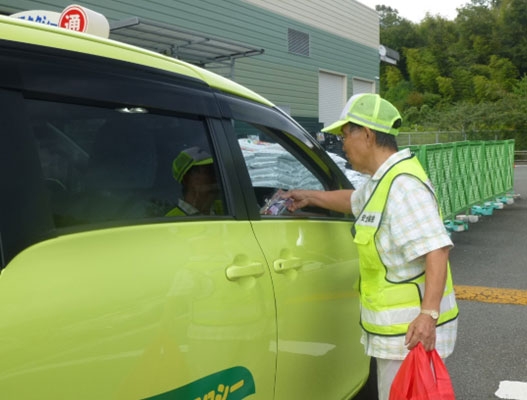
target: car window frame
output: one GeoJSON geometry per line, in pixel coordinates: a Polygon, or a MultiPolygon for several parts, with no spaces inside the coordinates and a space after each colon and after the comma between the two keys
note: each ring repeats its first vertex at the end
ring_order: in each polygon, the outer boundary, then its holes
{"type": "MultiPolygon", "coordinates": [[[[227,94],[222,93],[218,95],[219,102],[224,119],[223,124],[235,164],[244,166],[244,168],[237,168],[236,173],[242,186],[249,218],[253,220],[260,220],[264,218],[276,218],[276,216],[262,216],[259,211],[250,205],[258,203],[256,198],[248,171],[232,125],[232,120],[238,119],[242,121],[267,127],[275,131],[280,131],[283,142],[279,143],[290,152],[323,183],[325,190],[354,189],[351,183],[318,142],[293,119],[278,108],[273,108],[227,94]]],[[[291,218],[336,219],[349,221],[353,220],[351,209],[349,214],[344,214],[333,212],[326,216],[305,215],[283,215],[278,218],[291,218]]]]}

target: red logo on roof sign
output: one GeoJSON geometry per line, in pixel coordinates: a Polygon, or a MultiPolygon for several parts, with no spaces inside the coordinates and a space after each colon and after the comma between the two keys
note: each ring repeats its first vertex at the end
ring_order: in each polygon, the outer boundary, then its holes
{"type": "Polygon", "coordinates": [[[74,6],[67,7],[62,13],[59,20],[58,26],[67,29],[79,32],[86,32],[87,27],[88,23],[88,18],[83,8],[79,6],[73,5],[74,6]]]}

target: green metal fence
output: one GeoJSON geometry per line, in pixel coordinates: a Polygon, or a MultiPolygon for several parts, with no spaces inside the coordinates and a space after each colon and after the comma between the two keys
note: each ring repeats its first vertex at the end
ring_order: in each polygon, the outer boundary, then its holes
{"type": "Polygon", "coordinates": [[[417,146],[407,146],[418,158],[432,181],[445,219],[454,218],[458,214],[467,212],[472,206],[481,204],[513,190],[514,170],[514,140],[501,140],[499,141],[469,141],[417,146]]]}

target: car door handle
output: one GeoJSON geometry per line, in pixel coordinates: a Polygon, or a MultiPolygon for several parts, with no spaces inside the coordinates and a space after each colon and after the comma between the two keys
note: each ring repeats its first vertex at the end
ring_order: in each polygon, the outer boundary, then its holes
{"type": "Polygon", "coordinates": [[[226,275],[227,279],[231,280],[236,280],[242,278],[251,276],[256,277],[262,275],[264,272],[263,264],[258,262],[253,262],[246,265],[232,265],[226,268],[226,275]]]}
{"type": "Polygon", "coordinates": [[[297,269],[301,268],[303,264],[302,259],[294,257],[286,259],[278,259],[274,261],[273,266],[275,271],[278,272],[283,272],[288,270],[297,269]]]}

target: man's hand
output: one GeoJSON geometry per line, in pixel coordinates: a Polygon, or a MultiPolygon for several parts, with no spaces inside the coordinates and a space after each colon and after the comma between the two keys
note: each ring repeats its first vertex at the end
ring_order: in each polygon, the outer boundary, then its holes
{"type": "Polygon", "coordinates": [[[419,314],[409,326],[409,328],[405,338],[405,343],[410,351],[412,349],[421,341],[427,353],[435,348],[436,338],[436,321],[431,316],[423,314],[419,314]]]}
{"type": "Polygon", "coordinates": [[[288,210],[292,212],[308,206],[318,207],[339,212],[346,214],[351,212],[351,195],[354,190],[336,190],[332,191],[310,190],[291,190],[283,193],[282,198],[287,199],[292,199],[293,201],[291,205],[289,205],[288,210]]]}
{"type": "Polygon", "coordinates": [[[305,207],[309,205],[309,191],[303,190],[291,190],[286,192],[281,193],[281,197],[285,199],[291,199],[292,201],[287,208],[291,213],[301,208],[305,207]]]}

